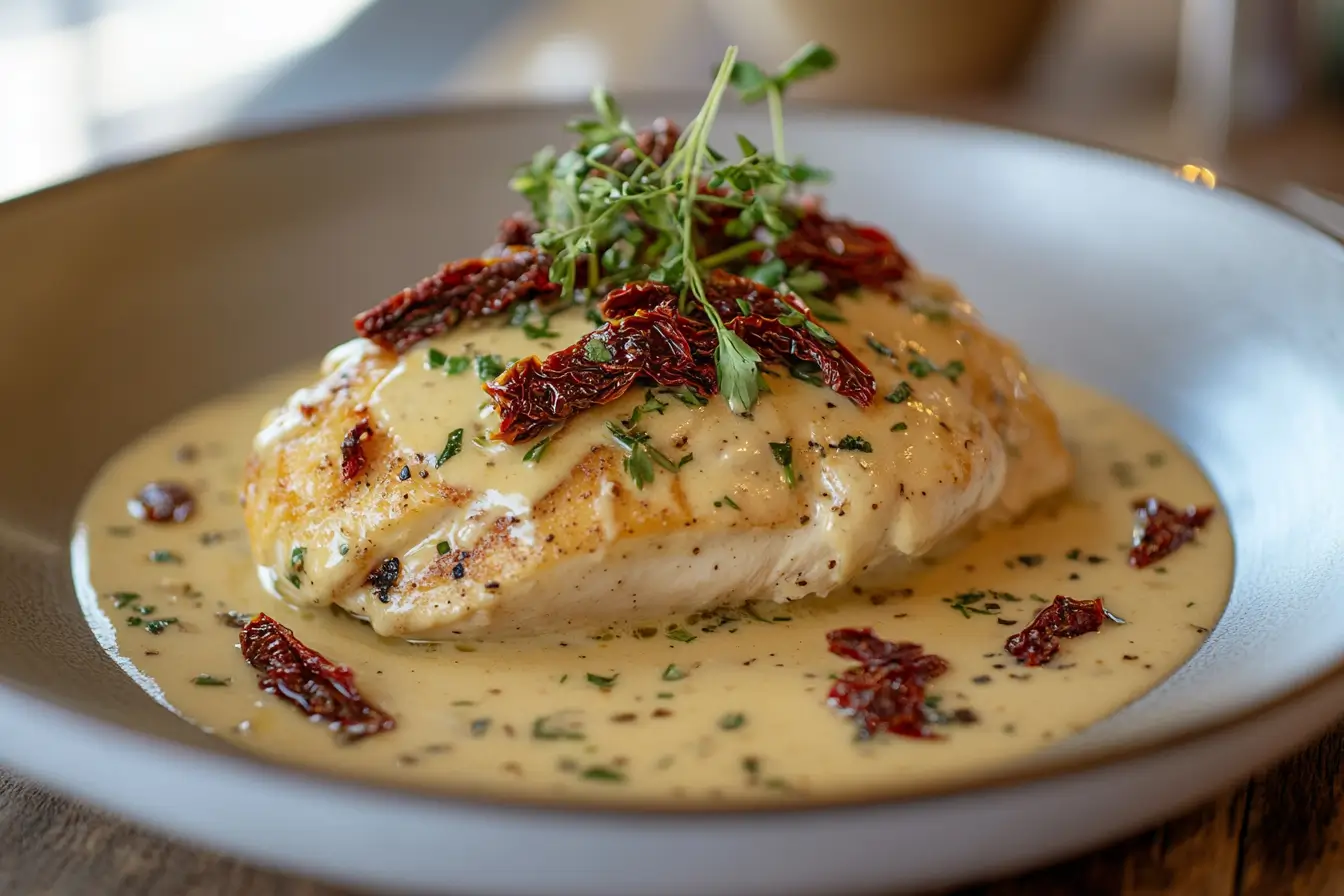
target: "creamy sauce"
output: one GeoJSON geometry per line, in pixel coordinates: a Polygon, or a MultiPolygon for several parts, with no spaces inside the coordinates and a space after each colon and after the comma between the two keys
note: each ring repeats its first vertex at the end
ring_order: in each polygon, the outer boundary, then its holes
{"type": "MultiPolygon", "coordinates": [[[[532,797],[733,803],[831,798],[925,788],[1005,764],[1077,732],[1148,691],[1192,654],[1221,614],[1230,589],[1233,544],[1221,514],[1190,544],[1154,568],[1136,572],[1124,563],[1131,531],[1130,499],[1151,493],[1178,504],[1215,502],[1215,495],[1196,467],[1162,432],[1115,401],[1056,376],[1042,379],[1079,464],[1073,489],[1063,500],[936,562],[922,561],[897,589],[848,588],[831,596],[661,621],[654,627],[481,642],[418,644],[377,636],[370,627],[331,607],[293,609],[259,585],[242,522],[237,486],[258,418],[309,378],[304,372],[201,407],[151,433],[110,462],[84,501],[73,543],[74,571],[86,614],[105,647],[155,698],[198,725],[261,756],[370,780],[455,791],[532,797]],[[824,633],[841,626],[870,626],[887,639],[913,641],[950,661],[950,671],[928,688],[938,713],[948,718],[939,740],[854,739],[854,725],[825,706],[830,677],[848,664],[826,652],[824,633]],[[397,717],[397,730],[348,745],[256,686],[256,673],[240,659],[237,631],[218,617],[222,612],[269,613],[330,660],[351,665],[366,696],[397,717]],[[1003,652],[1003,643],[1055,595],[1099,598],[1128,624],[1067,641],[1051,665],[1028,670],[1003,652]],[[182,480],[199,495],[195,516],[183,525],[138,524],[127,515],[126,501],[145,481],[182,480]],[[694,641],[675,640],[665,633],[673,622],[694,641]],[[957,596],[991,589],[998,592],[971,602],[957,596]]],[[[442,429],[426,425],[424,440],[441,441],[442,429]]],[[[381,389],[409,388],[393,379],[381,389]]]]}

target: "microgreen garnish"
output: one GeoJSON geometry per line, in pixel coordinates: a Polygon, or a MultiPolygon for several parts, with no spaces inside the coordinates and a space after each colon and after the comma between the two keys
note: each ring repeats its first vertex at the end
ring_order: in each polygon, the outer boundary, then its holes
{"type": "MultiPolygon", "coordinates": [[[[581,264],[590,290],[647,278],[679,287],[683,304],[698,303],[718,339],[715,356],[720,391],[734,413],[746,413],[758,398],[758,353],[727,328],[706,296],[703,274],[711,269],[767,246],[751,236],[762,228],[777,238],[791,231],[795,217],[786,200],[799,184],[824,178],[823,172],[787,160],[784,152],[782,98],[790,85],[833,67],[835,54],[820,45],[809,44],[771,75],[752,63],[737,61],[737,47],[728,48],[701,109],[669,152],[657,161],[639,147],[635,131],[614,98],[602,87],[591,92],[594,118],[570,123],[580,139],[574,149],[560,154],[548,146],[517,171],[510,185],[527,200],[540,227],[533,243],[552,257],[550,276],[567,298],[573,296],[581,264]],[[751,99],[768,101],[774,152],[764,152],[743,136],[737,142],[743,157],[733,162],[709,146],[708,138],[723,98],[731,83],[751,99]],[[725,233],[741,242],[711,256],[699,256],[697,230],[709,204],[736,210],[737,217],[726,225],[725,233]],[[629,158],[629,164],[614,161],[619,154],[629,158]]],[[[799,270],[793,290],[801,294],[816,279],[799,270]]],[[[590,360],[605,360],[590,340],[584,349],[590,360]]],[[[816,338],[831,341],[825,330],[806,320],[816,338]]]]}
{"type": "Polygon", "coordinates": [[[542,458],[550,442],[551,436],[545,436],[533,444],[523,456],[522,461],[532,463],[539,462],[542,458]]]}
{"type": "Polygon", "coordinates": [[[791,441],[783,442],[770,442],[769,445],[776,463],[783,467],[782,476],[785,482],[791,487],[795,486],[796,478],[793,463],[793,455],[791,441]]]}
{"type": "Polygon", "coordinates": [[[867,440],[860,436],[852,435],[845,435],[839,442],[836,447],[841,450],[849,450],[858,451],[864,453],[872,453],[873,449],[871,444],[867,440]]]}
{"type": "Polygon", "coordinates": [[[447,440],[443,449],[436,458],[436,467],[441,466],[461,451],[464,431],[461,427],[451,432],[447,440]]]}

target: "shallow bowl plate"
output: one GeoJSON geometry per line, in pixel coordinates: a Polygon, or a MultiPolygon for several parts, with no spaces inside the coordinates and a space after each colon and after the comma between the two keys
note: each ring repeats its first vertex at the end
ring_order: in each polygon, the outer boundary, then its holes
{"type": "Polygon", "coordinates": [[[1161,167],[1029,136],[923,119],[804,112],[789,123],[791,147],[836,170],[831,207],[889,228],[924,267],[949,276],[1034,358],[1117,394],[1165,426],[1195,454],[1222,495],[1237,542],[1235,590],[1225,616],[1196,657],[1150,696],[1021,767],[972,775],[960,789],[781,813],[627,811],[492,804],[367,786],[257,762],[200,733],[147,698],[94,643],[72,593],[66,546],[76,501],[101,463],[138,433],[189,405],[320,353],[349,334],[349,316],[446,259],[476,251],[513,204],[505,186],[511,163],[557,137],[570,109],[478,109],[333,126],[204,148],[119,169],[0,206],[1,285],[10,311],[0,332],[0,370],[9,435],[0,442],[0,555],[7,577],[0,613],[0,763],[171,834],[281,868],[388,889],[442,889],[478,893],[827,893],[952,885],[1074,853],[1156,821],[1210,795],[1324,728],[1344,706],[1344,484],[1336,459],[1344,437],[1344,247],[1287,215],[1228,190],[1191,186],[1161,167]],[[292,818],[299,827],[279,837],[274,818],[292,818]]]}

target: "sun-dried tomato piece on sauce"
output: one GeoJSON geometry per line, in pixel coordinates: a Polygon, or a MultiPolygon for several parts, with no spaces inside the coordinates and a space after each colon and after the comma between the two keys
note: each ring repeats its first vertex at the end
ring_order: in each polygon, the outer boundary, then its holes
{"type": "Polygon", "coordinates": [[[833,340],[826,342],[800,327],[788,326],[778,320],[751,315],[733,319],[725,324],[761,355],[764,361],[789,361],[814,363],[820,368],[819,375],[827,387],[861,406],[869,406],[876,394],[876,384],[872,374],[846,347],[833,340]]]}
{"type": "Polygon", "coordinates": [[[1135,568],[1143,568],[1166,557],[1194,538],[1198,529],[1204,526],[1213,513],[1213,506],[1197,507],[1192,505],[1180,510],[1156,497],[1149,497],[1134,502],[1135,517],[1133,543],[1128,559],[1129,565],[1135,568]]]}
{"type": "Polygon", "coordinates": [[[875,635],[871,628],[833,630],[827,634],[828,647],[832,653],[858,661],[861,665],[847,669],[838,676],[829,693],[828,702],[834,709],[855,719],[861,737],[870,737],[881,732],[916,738],[936,737],[929,727],[929,718],[925,711],[926,687],[928,681],[945,673],[949,666],[943,658],[923,652],[922,646],[907,642],[889,642],[875,635]]]}
{"type": "Polygon", "coordinates": [[[688,387],[704,398],[718,391],[713,355],[717,343],[711,329],[666,307],[656,307],[609,323],[582,337],[578,342],[541,360],[530,356],[519,361],[494,380],[484,384],[502,421],[495,437],[513,445],[532,438],[550,426],[584,410],[614,401],[642,377],[664,387],[688,387]]]}
{"type": "Polygon", "coordinates": [[[1058,653],[1061,638],[1071,638],[1100,630],[1106,617],[1102,599],[1079,601],[1057,595],[1052,604],[1042,609],[1023,630],[1009,637],[1005,643],[1005,650],[1026,666],[1038,666],[1047,663],[1058,653]]]}
{"type": "Polygon", "coordinates": [[[187,521],[194,511],[195,499],[191,491],[184,485],[174,482],[151,482],[143,486],[138,493],[127,502],[127,508],[130,515],[139,520],[157,523],[181,523],[187,521]]]}
{"type": "Polygon", "coordinates": [[[314,721],[322,721],[345,740],[352,740],[395,729],[395,719],[362,697],[356,685],[353,672],[346,666],[334,664],[300,642],[291,630],[263,613],[257,615],[242,628],[239,639],[244,659],[261,673],[259,685],[261,689],[297,706],[314,721]]]}
{"type": "Polygon", "coordinates": [[[354,325],[358,333],[385,348],[401,353],[420,341],[444,332],[466,319],[497,314],[520,302],[539,299],[545,301],[559,296],[561,287],[549,280],[550,258],[542,253],[527,248],[492,259],[477,258],[460,260],[444,265],[437,273],[390,297],[374,308],[355,316],[354,325]]]}
{"type": "Polygon", "coordinates": [[[803,212],[794,231],[774,245],[773,254],[793,269],[803,265],[826,276],[827,284],[821,295],[829,299],[862,288],[887,290],[905,277],[912,265],[887,234],[874,227],[859,225],[843,219],[832,218],[815,209],[808,209],[803,212]]]}
{"type": "Polygon", "coordinates": [[[364,469],[366,462],[363,442],[372,435],[372,429],[367,420],[360,420],[346,435],[341,444],[341,475],[343,481],[348,482],[356,478],[364,469]]]}
{"type": "Polygon", "coordinates": [[[516,250],[520,247],[530,247],[538,228],[535,220],[528,212],[517,212],[503,219],[498,226],[496,242],[489,247],[484,254],[487,257],[503,256],[511,250],[516,250]]]}

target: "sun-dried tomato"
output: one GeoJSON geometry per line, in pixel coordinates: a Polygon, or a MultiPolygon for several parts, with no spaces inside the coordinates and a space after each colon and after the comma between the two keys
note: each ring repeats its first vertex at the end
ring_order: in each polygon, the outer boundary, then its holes
{"type": "Polygon", "coordinates": [[[367,420],[360,420],[346,435],[341,444],[341,475],[343,481],[348,482],[356,478],[364,469],[366,462],[362,443],[372,434],[372,429],[367,420]]]}
{"type": "Polygon", "coordinates": [[[937,737],[930,729],[925,704],[927,682],[947,672],[948,664],[943,658],[923,652],[922,646],[907,642],[893,643],[880,638],[870,628],[833,630],[827,634],[828,647],[832,653],[858,661],[861,665],[847,669],[838,676],[829,693],[828,702],[835,709],[855,719],[861,737],[870,737],[881,732],[916,738],[937,737]]]}
{"type": "Polygon", "coordinates": [[[191,491],[184,485],[174,482],[151,482],[144,485],[135,496],[128,500],[127,508],[130,515],[142,521],[160,523],[182,523],[189,519],[194,510],[195,500],[191,491]]]}
{"type": "Polygon", "coordinates": [[[606,164],[625,174],[629,174],[646,158],[661,168],[671,156],[681,133],[679,127],[667,117],[659,117],[653,121],[651,127],[636,132],[634,148],[627,144],[615,143],[606,158],[606,164]]]}
{"type": "Polygon", "coordinates": [[[609,323],[586,335],[573,345],[539,360],[535,357],[524,358],[485,386],[502,421],[496,438],[514,444],[531,439],[550,426],[584,410],[616,400],[641,377],[665,387],[688,387],[704,398],[718,391],[713,357],[716,343],[712,330],[705,325],[677,314],[673,309],[661,306],[609,323]]]}
{"type": "Polygon", "coordinates": [[[826,276],[827,284],[821,295],[829,299],[860,288],[888,289],[904,278],[911,266],[909,260],[896,246],[889,236],[877,228],[859,225],[843,219],[832,218],[813,208],[803,212],[794,231],[775,245],[773,253],[792,269],[804,265],[826,276]]]}
{"type": "Polygon", "coordinates": [[[535,220],[530,214],[523,212],[518,212],[507,217],[500,222],[495,246],[490,247],[493,251],[487,253],[487,255],[503,254],[508,247],[524,247],[531,246],[533,238],[538,228],[535,220]]]}
{"type": "Polygon", "coordinates": [[[560,295],[560,286],[549,280],[550,258],[542,253],[527,248],[492,259],[464,259],[444,265],[437,273],[390,297],[374,308],[355,316],[354,325],[358,333],[385,348],[401,353],[420,341],[446,331],[466,319],[497,314],[522,301],[552,299],[560,295]]]}
{"type": "MultiPolygon", "coordinates": [[[[725,324],[760,354],[764,362],[809,362],[818,365],[823,382],[839,394],[862,406],[870,404],[876,393],[875,379],[867,367],[845,346],[830,336],[800,299],[792,295],[783,295],[755,281],[716,269],[706,282],[706,297],[725,324]],[[740,303],[745,303],[750,313],[744,314],[740,303]]],[[[662,284],[645,282],[627,285],[607,296],[601,304],[602,313],[609,318],[619,318],[640,309],[676,307],[678,296],[671,288],[662,284]]],[[[700,319],[705,319],[704,310],[695,305],[687,308],[687,314],[700,319]]]]}
{"type": "Polygon", "coordinates": [[[1133,543],[1128,559],[1129,565],[1135,568],[1143,568],[1166,557],[1188,542],[1194,539],[1197,531],[1205,525],[1213,512],[1213,507],[1188,506],[1180,510],[1154,496],[1133,502],[1135,513],[1133,543]]]}
{"type": "Polygon", "coordinates": [[[347,741],[395,729],[394,718],[363,698],[356,686],[353,672],[346,666],[333,664],[320,654],[301,643],[291,630],[263,613],[255,617],[242,628],[239,639],[244,659],[261,673],[259,685],[261,689],[297,706],[314,721],[322,721],[347,741]]]}
{"type": "Polygon", "coordinates": [[[1042,609],[1023,630],[1009,637],[1005,643],[1006,651],[1027,666],[1038,666],[1049,662],[1057,653],[1060,647],[1059,638],[1071,638],[1100,630],[1106,617],[1102,599],[1079,601],[1057,595],[1052,604],[1042,609]]]}

